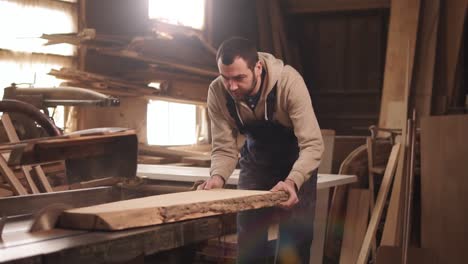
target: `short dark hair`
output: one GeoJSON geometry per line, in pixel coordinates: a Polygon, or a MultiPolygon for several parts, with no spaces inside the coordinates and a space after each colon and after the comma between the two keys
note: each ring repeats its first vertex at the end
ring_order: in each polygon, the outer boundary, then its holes
{"type": "Polygon", "coordinates": [[[245,60],[249,68],[253,70],[255,66],[259,59],[256,47],[250,40],[240,37],[233,37],[223,41],[223,42],[218,49],[216,59],[217,63],[221,58],[221,62],[225,65],[229,65],[233,63],[235,58],[239,57],[245,60]]]}

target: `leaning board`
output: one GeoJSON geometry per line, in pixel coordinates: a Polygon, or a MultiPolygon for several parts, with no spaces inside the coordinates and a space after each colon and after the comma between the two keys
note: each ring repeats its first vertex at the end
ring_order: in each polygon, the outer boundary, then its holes
{"type": "Polygon", "coordinates": [[[288,199],[288,194],[284,192],[256,191],[244,190],[214,189],[212,190],[205,190],[175,193],[141,198],[74,209],[64,211],[60,217],[59,223],[60,227],[91,230],[120,230],[185,220],[215,215],[237,212],[252,209],[275,206],[288,199]]]}

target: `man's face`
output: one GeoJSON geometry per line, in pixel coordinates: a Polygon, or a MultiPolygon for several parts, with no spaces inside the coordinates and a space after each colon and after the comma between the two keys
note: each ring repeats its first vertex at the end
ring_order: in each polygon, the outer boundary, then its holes
{"type": "Polygon", "coordinates": [[[253,70],[249,68],[245,60],[239,57],[236,57],[231,65],[226,65],[222,63],[221,58],[218,62],[219,71],[221,75],[225,86],[231,93],[236,99],[242,99],[247,95],[251,95],[254,91],[259,78],[259,71],[261,74],[261,67],[258,61],[253,70]]]}

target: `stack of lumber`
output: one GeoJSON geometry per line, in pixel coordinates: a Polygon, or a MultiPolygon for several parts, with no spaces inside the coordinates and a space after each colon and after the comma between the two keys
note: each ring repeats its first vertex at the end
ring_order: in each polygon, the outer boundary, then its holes
{"type": "Polygon", "coordinates": [[[54,70],[53,68],[49,74],[63,80],[67,80],[66,84],[69,86],[86,88],[94,90],[105,94],[117,96],[132,96],[155,95],[159,95],[159,90],[147,86],[141,83],[132,82],[117,78],[93,73],[86,72],[68,68],[62,68],[59,70],[54,70]]]}

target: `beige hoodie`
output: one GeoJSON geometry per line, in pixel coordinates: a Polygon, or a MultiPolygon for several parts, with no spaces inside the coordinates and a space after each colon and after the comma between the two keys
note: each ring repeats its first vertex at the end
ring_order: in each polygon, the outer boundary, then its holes
{"type": "MultiPolygon", "coordinates": [[[[236,101],[237,107],[242,120],[246,123],[256,120],[264,120],[266,98],[277,81],[277,99],[274,120],[286,127],[293,128],[300,150],[299,156],[287,178],[293,180],[298,188],[312,175],[313,170],[318,168],[324,148],[320,129],[315,116],[308,91],[303,79],[297,71],[270,54],[259,52],[259,57],[267,73],[261,91],[261,96],[253,112],[243,100],[236,101]]],[[[235,168],[238,160],[238,151],[237,142],[239,133],[234,120],[230,115],[226,106],[226,94],[230,92],[224,86],[221,75],[210,84],[208,95],[208,111],[211,119],[212,145],[211,164],[210,175],[220,175],[227,181],[235,168]]]]}

